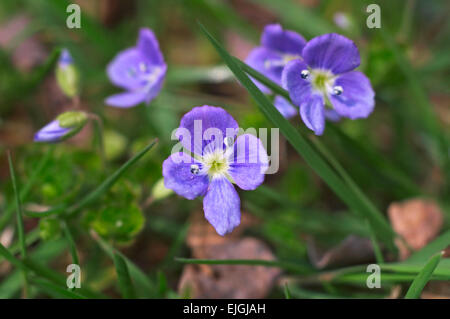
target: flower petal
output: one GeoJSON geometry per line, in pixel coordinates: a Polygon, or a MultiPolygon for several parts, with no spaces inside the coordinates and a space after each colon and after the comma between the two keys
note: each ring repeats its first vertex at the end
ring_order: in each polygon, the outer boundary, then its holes
{"type": "Polygon", "coordinates": [[[304,102],[308,100],[312,93],[312,87],[308,79],[303,79],[301,76],[301,72],[304,70],[308,70],[306,63],[300,60],[293,60],[287,64],[282,73],[282,83],[283,87],[289,91],[290,98],[295,105],[300,106],[304,102]]]}
{"type": "Polygon", "coordinates": [[[148,104],[158,95],[162,88],[166,73],[167,69],[166,65],[163,65],[158,71],[151,83],[149,83],[149,88],[148,86],[146,96],[144,101],[148,104]]]}
{"type": "Polygon", "coordinates": [[[291,104],[288,100],[283,97],[279,95],[276,95],[274,101],[274,105],[282,115],[286,118],[290,118],[296,115],[298,111],[298,109],[291,104]]]}
{"type": "MultiPolygon", "coordinates": [[[[279,54],[263,47],[257,47],[251,51],[245,61],[248,65],[261,73],[277,84],[281,84],[281,75],[284,65],[280,62],[282,62],[282,56],[279,54]]],[[[272,91],[264,85],[254,79],[255,83],[262,92],[268,94],[272,91]]]]}
{"type": "Polygon", "coordinates": [[[231,231],[240,224],[240,199],[233,185],[225,178],[214,178],[211,182],[206,195],[203,201],[203,205],[205,217],[214,228],[218,234],[222,236],[231,231]]]}
{"type": "Polygon", "coordinates": [[[312,39],[306,44],[303,50],[302,55],[304,59],[311,68],[315,69],[315,68],[332,71],[335,74],[345,73],[354,69],[360,65],[360,57],[358,49],[353,41],[339,34],[332,33],[319,36],[312,39]]]}
{"type": "Polygon", "coordinates": [[[325,127],[324,103],[323,99],[320,95],[314,94],[305,102],[300,105],[300,114],[303,121],[308,128],[314,131],[316,135],[322,135],[325,127]]]}
{"type": "Polygon", "coordinates": [[[57,142],[71,130],[71,128],[64,128],[60,127],[59,122],[58,120],[54,120],[46,125],[37,132],[34,137],[34,141],[37,142],[57,142]]]}
{"type": "Polygon", "coordinates": [[[199,155],[203,155],[203,153],[209,152],[219,147],[224,147],[224,139],[227,137],[235,138],[238,131],[238,124],[230,114],[223,109],[219,107],[205,105],[203,106],[195,107],[190,111],[184,115],[180,122],[180,126],[177,130],[176,134],[182,144],[186,149],[199,155]]]}
{"type": "Polygon", "coordinates": [[[335,110],[331,109],[325,109],[325,118],[330,121],[333,122],[338,122],[341,118],[341,117],[335,110]]]}
{"type": "Polygon", "coordinates": [[[289,30],[283,30],[280,24],[272,24],[266,26],[262,34],[261,41],[263,46],[269,49],[278,51],[278,52],[301,56],[304,47],[306,43],[305,39],[299,34],[293,31],[289,30]]]}
{"type": "Polygon", "coordinates": [[[329,95],[330,101],[337,113],[342,116],[350,118],[350,119],[365,118],[373,111],[375,103],[374,98],[375,94],[368,78],[362,73],[358,71],[354,71],[343,74],[336,79],[335,84],[343,88],[343,92],[339,95],[329,95]]]}
{"type": "Polygon", "coordinates": [[[250,134],[239,135],[234,146],[234,152],[230,161],[230,167],[228,172],[234,181],[241,189],[248,190],[256,189],[264,180],[264,174],[268,167],[268,162],[269,162],[267,153],[260,139],[250,134]]]}
{"type": "Polygon", "coordinates": [[[191,172],[191,165],[196,163],[201,169],[201,164],[197,162],[190,156],[182,152],[178,152],[173,154],[163,162],[163,174],[165,187],[172,190],[179,195],[191,200],[197,197],[205,194],[209,183],[208,175],[196,175],[191,172]]]}
{"type": "Polygon", "coordinates": [[[144,56],[135,48],[131,48],[125,50],[121,52],[111,61],[107,67],[107,73],[109,78],[114,85],[130,90],[142,87],[143,83],[141,77],[139,76],[140,70],[139,65],[143,62],[148,62],[144,56]]]}
{"type": "Polygon", "coordinates": [[[106,104],[110,106],[118,107],[123,108],[127,108],[135,106],[143,102],[146,98],[146,92],[140,91],[136,92],[126,92],[110,96],[105,101],[106,104]]]}
{"type": "Polygon", "coordinates": [[[159,65],[164,63],[164,59],[159,47],[159,44],[152,30],[145,28],[141,28],[139,34],[137,45],[137,49],[148,59],[150,63],[159,65]]]}

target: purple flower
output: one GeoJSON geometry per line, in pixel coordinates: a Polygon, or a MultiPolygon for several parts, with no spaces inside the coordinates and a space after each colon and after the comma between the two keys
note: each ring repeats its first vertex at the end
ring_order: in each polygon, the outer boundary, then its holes
{"type": "Polygon", "coordinates": [[[239,128],[235,120],[221,107],[206,106],[196,107],[183,116],[179,127],[176,132],[177,137],[180,141],[180,149],[184,148],[185,152],[175,152],[163,162],[163,173],[165,187],[173,190],[179,195],[191,200],[199,196],[204,196],[203,205],[205,216],[220,236],[230,232],[240,224],[240,199],[232,183],[245,190],[252,190],[258,187],[264,180],[264,174],[268,166],[268,156],[260,140],[252,134],[237,135],[239,128]],[[191,152],[193,156],[189,156],[186,152],[191,152]]]}
{"type": "Polygon", "coordinates": [[[351,119],[366,118],[372,111],[374,107],[374,93],[369,80],[363,73],[353,70],[360,65],[360,59],[359,52],[354,42],[339,34],[326,34],[312,39],[305,46],[302,52],[303,60],[290,61],[283,71],[282,78],[282,84],[287,89],[294,104],[300,107],[300,114],[305,125],[317,135],[321,135],[324,130],[326,117],[332,120],[337,120],[341,117],[346,117],[351,119]]]}
{"type": "Polygon", "coordinates": [[[157,96],[161,89],[166,74],[167,66],[165,63],[156,38],[153,32],[149,29],[143,27],[140,31],[136,47],[129,48],[119,53],[107,67],[107,73],[112,83],[127,90],[125,92],[111,96],[106,99],[105,103],[111,106],[128,108],[135,106],[145,101],[148,104],[151,100],[157,96]]]}
{"type": "Polygon", "coordinates": [[[57,118],[49,123],[37,132],[34,137],[34,142],[43,142],[52,143],[61,141],[73,136],[81,130],[87,122],[88,116],[86,113],[78,111],[69,111],[59,115],[57,118]]]}
{"type": "MultiPolygon", "coordinates": [[[[306,42],[304,38],[296,32],[289,30],[283,30],[279,24],[272,24],[265,27],[261,37],[261,46],[252,50],[246,60],[247,64],[267,77],[276,83],[281,85],[282,72],[287,63],[293,60],[301,59],[301,54],[306,42]]],[[[294,116],[297,112],[295,108],[285,99],[277,96],[274,101],[274,104],[283,116],[287,118],[294,116]]],[[[263,93],[270,94],[271,92],[268,88],[255,80],[255,83],[263,93]]]]}

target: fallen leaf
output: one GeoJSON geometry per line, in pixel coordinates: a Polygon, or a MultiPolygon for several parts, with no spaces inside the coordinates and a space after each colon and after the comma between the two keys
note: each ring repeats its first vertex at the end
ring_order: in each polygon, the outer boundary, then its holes
{"type": "MultiPolygon", "coordinates": [[[[179,293],[183,296],[187,295],[191,298],[231,298],[235,299],[250,298],[264,298],[268,294],[280,272],[279,268],[272,268],[261,266],[233,265],[198,265],[188,264],[184,268],[179,284],[179,293]]],[[[203,248],[202,252],[205,259],[253,259],[274,260],[275,258],[268,247],[261,241],[257,239],[248,237],[238,240],[232,239],[221,244],[207,246],[203,248]]]]}
{"type": "Polygon", "coordinates": [[[400,251],[400,259],[405,260],[410,254],[408,247],[415,251],[419,250],[436,237],[439,233],[443,224],[443,215],[438,205],[430,200],[420,199],[412,199],[398,203],[392,203],[388,209],[388,215],[393,228],[405,241],[407,245],[400,240],[395,241],[400,251]]]}

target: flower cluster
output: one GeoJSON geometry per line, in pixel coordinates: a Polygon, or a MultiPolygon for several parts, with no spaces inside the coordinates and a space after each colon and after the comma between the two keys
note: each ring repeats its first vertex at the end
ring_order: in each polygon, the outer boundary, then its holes
{"type": "MultiPolygon", "coordinates": [[[[264,30],[261,41],[263,46],[253,50],[247,59],[248,64],[288,90],[291,100],[300,110],[301,117],[306,126],[318,135],[323,133],[325,126],[325,117],[335,122],[344,116],[351,119],[366,118],[374,109],[374,93],[369,80],[363,73],[353,70],[360,65],[359,51],[354,42],[343,36],[336,34],[327,34],[316,37],[306,43],[300,35],[288,30],[282,30],[280,25],[269,25],[264,30]]],[[[275,105],[284,116],[288,117],[292,116],[291,111],[285,111],[289,103],[281,97],[275,97],[275,105]]],[[[268,89],[259,84],[265,93],[271,93],[268,89]]]]}
{"type": "MultiPolygon", "coordinates": [[[[261,40],[261,45],[251,51],[246,62],[271,80],[287,89],[292,103],[281,96],[275,96],[274,104],[281,114],[287,118],[294,116],[298,107],[303,123],[317,135],[321,135],[325,127],[325,119],[338,120],[342,117],[353,119],[368,117],[374,107],[374,94],[369,80],[360,71],[354,71],[360,64],[359,51],[352,41],[338,34],[326,34],[307,41],[296,32],[282,29],[277,23],[265,27],[261,40]]],[[[239,127],[233,117],[222,108],[204,105],[194,108],[182,117],[176,136],[179,140],[179,149],[166,159],[162,166],[165,187],[190,200],[203,195],[203,207],[206,218],[221,236],[230,232],[240,224],[240,198],[233,184],[244,190],[253,190],[263,183],[269,160],[263,144],[256,136],[249,134],[239,135],[239,127]]],[[[148,103],[159,94],[167,71],[167,67],[155,36],[151,29],[140,29],[137,45],[120,52],[107,67],[107,73],[112,83],[122,88],[125,92],[108,97],[105,102],[111,106],[126,108],[135,106],[143,102],[148,103]]],[[[35,134],[35,142],[57,142],[76,134],[87,122],[89,114],[78,111],[71,111],[62,114],[35,134]]],[[[69,51],[63,50],[58,65],[58,81],[65,94],[73,98],[78,94],[78,78],[69,51]]],[[[256,81],[256,85],[266,94],[273,93],[264,85],[256,81]]]]}

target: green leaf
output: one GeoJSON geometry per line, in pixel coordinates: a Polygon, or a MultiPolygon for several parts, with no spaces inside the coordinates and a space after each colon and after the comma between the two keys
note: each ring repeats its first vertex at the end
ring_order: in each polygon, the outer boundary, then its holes
{"type": "Polygon", "coordinates": [[[43,212],[25,212],[26,215],[32,217],[45,217],[59,214],[64,212],[66,216],[72,216],[74,215],[93,202],[107,191],[111,186],[115,184],[120,177],[132,166],[141,158],[157,143],[157,139],[154,140],[142,150],[130,159],[104,181],[95,189],[75,204],[67,208],[67,206],[63,204],[59,205],[48,210],[43,212]]]}
{"type": "Polygon", "coordinates": [[[134,238],[143,228],[145,220],[140,208],[134,203],[127,203],[122,204],[110,205],[101,209],[102,210],[89,211],[86,215],[86,219],[91,227],[102,237],[121,242],[126,242],[134,238]]]}
{"type": "Polygon", "coordinates": [[[405,299],[414,299],[419,298],[422,291],[425,286],[430,279],[433,273],[440,262],[444,252],[440,252],[432,257],[427,263],[417,276],[412,283],[405,296],[405,299]]]}
{"type": "Polygon", "coordinates": [[[242,84],[256,101],[260,109],[263,113],[274,125],[280,129],[282,133],[298,153],[304,158],[307,163],[350,208],[357,213],[365,215],[376,230],[379,237],[390,249],[394,250],[393,238],[395,234],[387,221],[382,217],[382,213],[378,211],[358,189],[345,184],[341,179],[312,147],[304,137],[281,115],[264,94],[260,91],[249,77],[244,73],[236,62],[214,38],[209,33],[199,22],[200,27],[229,67],[242,84]]]}
{"type": "Polygon", "coordinates": [[[114,252],[113,257],[117,275],[118,277],[118,281],[119,287],[123,297],[127,299],[131,299],[136,298],[135,295],[134,288],[128,269],[127,265],[124,259],[116,252],[114,252]]]}

